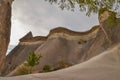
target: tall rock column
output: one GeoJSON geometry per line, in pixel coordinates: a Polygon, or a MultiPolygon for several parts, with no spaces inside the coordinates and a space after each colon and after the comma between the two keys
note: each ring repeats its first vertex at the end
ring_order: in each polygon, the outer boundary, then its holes
{"type": "Polygon", "coordinates": [[[4,66],[5,59],[6,53],[10,39],[11,25],[11,6],[12,0],[0,0],[0,74],[2,74],[2,70],[4,66]]]}

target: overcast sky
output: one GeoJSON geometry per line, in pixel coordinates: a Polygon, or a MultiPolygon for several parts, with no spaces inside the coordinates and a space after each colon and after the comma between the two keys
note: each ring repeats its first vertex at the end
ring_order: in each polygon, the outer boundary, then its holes
{"type": "Polygon", "coordinates": [[[27,33],[30,31],[32,31],[33,35],[36,36],[41,36],[39,35],[46,36],[49,32],[49,30],[59,26],[63,27],[76,31],[84,31],[89,29],[95,25],[97,25],[98,24],[97,15],[95,15],[95,14],[90,17],[87,17],[84,13],[77,10],[74,12],[68,11],[66,10],[62,11],[58,6],[49,4],[50,3],[43,1],[45,0],[16,0],[13,2],[12,11],[12,25],[11,40],[10,44],[16,44],[20,41],[17,41],[27,33]]]}

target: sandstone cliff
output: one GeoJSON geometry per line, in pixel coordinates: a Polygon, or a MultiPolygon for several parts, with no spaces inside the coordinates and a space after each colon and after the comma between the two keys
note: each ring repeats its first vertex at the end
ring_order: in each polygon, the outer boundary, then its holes
{"type": "MultiPolygon", "coordinates": [[[[109,48],[120,42],[120,38],[118,34],[120,34],[120,23],[119,25],[120,19],[117,19],[117,24],[112,26],[108,26],[108,25],[105,20],[103,24],[106,31],[109,37],[112,42],[113,43],[109,43],[109,42],[101,29],[99,29],[97,34],[93,35],[96,37],[93,38],[89,37],[90,39],[85,41],[87,41],[87,42],[83,44],[78,44],[78,40],[81,38],[78,38],[73,40],[73,38],[63,37],[62,36],[57,34],[58,36],[59,37],[53,36],[54,38],[47,37],[47,41],[46,41],[40,46],[35,50],[36,54],[42,54],[44,56],[41,60],[41,63],[37,66],[36,66],[34,70],[37,72],[38,72],[42,69],[45,64],[49,64],[50,66],[55,67],[57,63],[61,60],[62,61],[67,62],[74,65],[75,64],[77,64],[85,61],[90,59],[91,58],[100,54],[109,48]]],[[[15,72],[11,74],[9,75],[14,75],[17,73],[15,72]]],[[[53,31],[53,35],[55,34],[53,31]]],[[[78,36],[78,37],[82,37],[80,36],[82,35],[78,36]]],[[[86,36],[85,34],[84,36],[86,36]]],[[[74,37],[76,38],[76,36],[74,37]]]]}
{"type": "Polygon", "coordinates": [[[62,61],[71,64],[77,64],[79,60],[80,60],[82,55],[81,56],[80,50],[83,45],[84,47],[84,43],[85,45],[87,41],[95,37],[97,32],[99,28],[100,27],[95,26],[90,30],[86,32],[76,32],[63,28],[59,27],[54,29],[50,31],[49,35],[47,37],[43,37],[39,36],[35,37],[32,36],[31,32],[26,35],[22,38],[21,37],[20,42],[17,47],[10,52],[7,57],[6,62],[6,66],[4,75],[5,74],[7,74],[13,70],[19,65],[23,63],[26,59],[28,55],[29,51],[31,51],[31,50],[36,52],[36,54],[42,54],[43,58],[41,60],[39,65],[37,66],[36,67],[35,71],[38,72],[42,70],[43,66],[47,64],[51,66],[52,66],[52,68],[56,67],[57,64],[62,61]],[[38,69],[40,70],[37,70],[38,69]]]}
{"type": "MultiPolygon", "coordinates": [[[[13,64],[9,64],[10,68],[6,69],[6,73],[4,74],[9,74],[9,76],[11,76],[16,75],[17,67],[24,63],[28,55],[27,53],[31,50],[33,46],[33,45],[40,44],[39,46],[35,46],[37,47],[32,51],[35,51],[37,55],[38,54],[42,54],[43,56],[43,57],[40,62],[40,64],[33,68],[34,72],[38,72],[42,70],[44,65],[48,64],[49,65],[53,68],[55,68],[57,64],[61,61],[63,61],[73,65],[78,64],[87,60],[91,59],[91,58],[100,54],[111,47],[119,43],[120,41],[120,36],[119,38],[120,30],[120,19],[116,19],[117,23],[115,25],[111,26],[108,25],[106,21],[104,21],[103,25],[105,29],[106,33],[107,31],[108,36],[112,42],[113,43],[109,43],[109,42],[101,29],[97,28],[96,29],[92,28],[93,30],[88,31],[87,35],[86,34],[86,32],[81,36],[81,34],[78,36],[78,32],[76,35],[76,32],[70,34],[69,31],[71,31],[63,28],[59,28],[51,30],[49,35],[46,37],[29,37],[29,39],[25,38],[25,37],[20,40],[23,40],[19,43],[18,47],[19,45],[23,45],[24,48],[22,50],[21,49],[19,54],[19,52],[17,54],[19,55],[15,56],[14,57],[15,53],[14,51],[13,54],[10,53],[7,58],[8,58],[8,61],[5,62],[7,62],[9,61],[9,55],[14,56],[10,58],[12,59],[12,58],[16,61],[12,61],[8,62],[11,63],[13,64]],[[92,35],[94,31],[95,33],[93,38],[93,35],[88,39],[84,37],[82,36],[84,36],[90,35],[92,32],[92,35]],[[20,63],[20,64],[15,63],[18,62],[19,59],[22,59],[20,63]],[[27,54],[25,55],[27,56],[23,57],[23,53],[27,54]],[[70,35],[65,37],[64,36],[65,34],[70,35]],[[83,43],[79,43],[79,41],[82,41],[83,39],[83,43]],[[27,48],[31,45],[32,46],[31,48],[27,48]],[[79,37],[79,38],[76,39],[76,36],[79,37]],[[56,34],[57,32],[57,35],[53,35],[56,34]],[[21,53],[21,51],[22,51],[24,52],[21,53]],[[80,38],[81,37],[82,37],[81,40],[80,38]],[[14,58],[17,57],[17,59],[14,58]],[[13,66],[16,65],[15,67],[13,66]],[[71,37],[72,35],[72,39],[71,37]],[[53,31],[55,32],[52,32],[53,31]]],[[[18,50],[19,51],[19,48],[18,50]]]]}
{"type": "Polygon", "coordinates": [[[111,40],[111,44],[108,40],[102,30],[97,27],[97,26],[86,32],[76,32],[60,27],[51,30],[48,36],[39,36],[33,37],[31,32],[26,35],[22,38],[21,37],[20,42],[5,58],[5,55],[10,38],[11,20],[11,5],[13,0],[0,0],[0,75],[6,75],[11,76],[16,75],[17,68],[23,64],[28,56],[29,51],[35,51],[36,54],[41,54],[43,57],[40,62],[40,64],[35,67],[34,67],[33,71],[38,73],[38,72],[42,70],[43,66],[47,64],[51,66],[52,68],[56,68],[56,65],[61,61],[75,66],[70,67],[66,69],[61,70],[49,73],[37,74],[26,75],[22,76],[10,77],[0,77],[0,80],[27,80],[25,79],[34,80],[54,80],[52,79],[58,80],[62,80],[60,79],[67,80],[81,80],[79,79],[86,80],[119,80],[120,78],[119,73],[120,75],[120,36],[120,19],[116,19],[117,23],[114,25],[107,25],[109,24],[105,21],[109,16],[108,12],[105,12],[105,15],[99,17],[104,17],[101,24],[100,25],[102,24],[104,28],[107,33],[110,40],[111,40]],[[119,45],[115,45],[118,44],[119,44],[119,45]]]}
{"type": "MultiPolygon", "coordinates": [[[[41,44],[40,46],[37,46],[37,48],[34,50],[36,52],[36,54],[42,54],[43,55],[43,58],[41,59],[40,64],[34,68],[34,71],[37,72],[41,71],[44,65],[45,65],[47,64],[50,65],[52,68],[55,68],[57,64],[58,64],[60,61],[63,61],[72,64],[72,65],[78,64],[85,61],[88,60],[93,57],[96,56],[100,54],[109,48],[117,44],[120,42],[120,38],[118,34],[120,34],[120,19],[116,19],[117,20],[117,24],[112,26],[108,26],[108,24],[106,23],[106,21],[104,21],[104,23],[103,23],[104,27],[111,41],[112,41],[112,43],[109,43],[109,42],[101,29],[98,28],[97,29],[92,28],[93,30],[88,31],[89,33],[86,35],[86,33],[84,33],[84,35],[82,34],[82,36],[81,36],[81,34],[78,36],[78,33],[76,34],[76,32],[74,34],[72,33],[72,34],[69,34],[69,30],[66,29],[65,30],[63,28],[57,28],[57,29],[54,29],[50,31],[50,34],[47,37],[38,37],[36,38],[36,37],[34,38],[33,36],[31,39],[23,39],[23,41],[20,42],[21,45],[33,45],[33,44],[37,44],[40,43],[41,44]],[[83,36],[87,36],[88,37],[87,35],[92,33],[93,34],[93,32],[97,32],[94,34],[94,38],[92,34],[91,37],[89,37],[89,39],[86,38],[84,37],[83,36]],[[79,41],[81,41],[82,38],[83,41],[86,41],[82,43],[79,43],[79,41]],[[66,35],[66,34],[70,36],[64,37],[64,35],[66,35]],[[76,35],[77,35],[77,37],[79,37],[79,38],[76,38],[76,35]],[[53,35],[57,33],[57,35],[53,35]],[[52,32],[52,31],[55,31],[55,32],[52,32]],[[80,37],[83,37],[80,39],[80,37]],[[73,37],[71,38],[71,36],[73,37]]],[[[10,71],[10,72],[14,70],[15,71],[9,74],[9,76],[13,76],[13,75],[16,75],[16,69],[8,69],[8,71],[10,71]]],[[[14,63],[14,62],[10,62],[14,64],[11,65],[12,68],[17,63],[14,63]]],[[[21,63],[24,63],[25,59],[27,59],[24,57],[23,61],[21,63]]],[[[17,64],[16,67],[17,68],[17,66],[19,66],[20,64],[17,64]]],[[[26,51],[26,49],[23,49],[24,51],[26,51]]],[[[21,54],[21,53],[18,53],[18,54],[21,54]]],[[[13,53],[12,55],[14,55],[13,53]]],[[[17,59],[16,59],[17,62],[17,59]]]]}

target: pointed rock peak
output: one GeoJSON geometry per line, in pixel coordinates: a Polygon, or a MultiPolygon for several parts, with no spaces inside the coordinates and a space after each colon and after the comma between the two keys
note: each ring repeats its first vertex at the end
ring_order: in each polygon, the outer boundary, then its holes
{"type": "Polygon", "coordinates": [[[29,32],[23,37],[18,41],[22,42],[29,39],[33,38],[32,32],[31,31],[29,32]]]}

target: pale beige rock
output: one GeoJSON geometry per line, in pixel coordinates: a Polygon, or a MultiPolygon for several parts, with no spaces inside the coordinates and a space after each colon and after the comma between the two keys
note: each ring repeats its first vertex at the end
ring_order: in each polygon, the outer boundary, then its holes
{"type": "Polygon", "coordinates": [[[0,80],[119,80],[120,78],[120,74],[119,76],[120,72],[120,43],[119,45],[114,47],[115,48],[110,48],[110,49],[95,57],[94,57],[87,61],[77,65],[70,67],[69,68],[57,71],[48,73],[43,73],[27,75],[22,76],[10,77],[1,77],[0,80]]]}
{"type": "Polygon", "coordinates": [[[43,66],[47,64],[54,68],[58,65],[59,62],[63,62],[68,63],[73,65],[78,63],[81,58],[83,54],[81,53],[80,52],[83,45],[86,44],[86,41],[95,37],[97,32],[99,28],[100,27],[96,26],[91,29],[85,32],[77,32],[73,31],[63,28],[59,27],[54,29],[50,31],[49,35],[46,37],[41,36],[33,37],[31,32],[26,34],[23,38],[20,39],[21,42],[18,45],[18,46],[9,53],[6,60],[4,72],[4,73],[2,74],[11,76],[16,75],[15,69],[25,61],[28,55],[28,52],[32,50],[36,52],[36,54],[41,54],[43,56],[41,60],[39,65],[34,68],[35,72],[43,71],[42,70],[43,66]],[[83,40],[83,42],[81,43],[79,43],[81,39],[83,40]],[[63,36],[66,35],[67,35],[67,37],[63,36]],[[53,35],[56,34],[58,35],[53,35]],[[61,35],[62,34],[64,35],[61,35]],[[85,40],[85,43],[84,41],[85,40]]]}
{"type": "Polygon", "coordinates": [[[106,21],[103,22],[103,26],[108,35],[110,40],[111,40],[111,43],[108,41],[105,35],[101,29],[99,30],[95,38],[89,41],[88,44],[87,43],[81,51],[81,53],[85,54],[84,55],[84,58],[83,56],[81,62],[88,60],[93,57],[100,54],[104,51],[108,49],[110,47],[114,45],[119,43],[120,41],[120,35],[119,37],[120,33],[120,19],[116,19],[117,22],[116,25],[111,25],[111,28],[109,25],[108,26],[106,21]]]}
{"type": "MultiPolygon", "coordinates": [[[[40,63],[36,66],[33,68],[34,72],[39,72],[43,70],[44,65],[48,65],[51,66],[52,69],[56,68],[60,62],[67,63],[73,65],[77,64],[81,58],[79,58],[83,55],[80,53],[79,54],[81,47],[82,49],[82,45],[77,42],[73,41],[70,41],[63,38],[55,38],[57,39],[48,40],[36,49],[35,52],[37,55],[41,54],[42,56],[41,60],[40,58],[40,63]]],[[[18,64],[20,63],[19,60],[20,53],[18,56],[15,56],[19,58],[16,58],[15,58],[11,60],[12,65],[10,65],[6,68],[5,72],[9,71],[11,69],[8,67],[12,67],[11,68],[15,65],[20,65],[18,64]],[[19,62],[19,63],[18,62],[17,64],[17,60],[19,62]],[[16,64],[15,62],[16,61],[16,64]]],[[[10,72],[7,76],[15,76],[17,72],[17,67],[14,71],[10,72]]],[[[21,56],[22,60],[24,62],[23,60],[27,59],[24,56],[23,59],[21,56]]],[[[27,47],[28,47],[31,45],[29,44],[27,47]]],[[[10,60],[9,58],[7,62],[9,61],[10,60]]],[[[26,50],[24,49],[23,49],[24,51],[26,50]]],[[[23,54],[25,55],[26,54],[28,53],[23,54]]],[[[22,56],[24,55],[21,55],[22,56]]]]}
{"type": "Polygon", "coordinates": [[[79,42],[80,40],[83,41],[87,41],[93,38],[95,38],[97,33],[99,29],[99,26],[94,26],[93,28],[87,31],[83,32],[76,32],[65,28],[59,27],[51,30],[48,36],[48,39],[52,39],[57,38],[59,37],[64,38],[68,40],[77,41],[79,42]]]}

